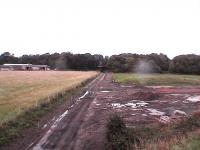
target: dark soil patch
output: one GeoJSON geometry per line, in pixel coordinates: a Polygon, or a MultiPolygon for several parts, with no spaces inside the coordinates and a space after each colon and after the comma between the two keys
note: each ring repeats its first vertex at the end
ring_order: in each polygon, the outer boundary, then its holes
{"type": "Polygon", "coordinates": [[[133,97],[132,95],[133,99],[141,100],[148,101],[155,100],[159,98],[160,98],[161,95],[157,93],[148,91],[142,92],[144,91],[139,91],[141,92],[138,92],[134,94],[133,93],[133,97]]]}

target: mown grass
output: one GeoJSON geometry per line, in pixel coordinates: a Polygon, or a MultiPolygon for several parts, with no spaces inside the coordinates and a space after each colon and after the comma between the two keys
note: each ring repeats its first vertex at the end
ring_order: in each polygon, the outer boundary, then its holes
{"type": "Polygon", "coordinates": [[[72,88],[68,89],[65,91],[64,92],[62,91],[55,96],[50,97],[49,101],[42,101],[36,106],[32,107],[27,110],[22,112],[19,114],[13,119],[3,123],[0,127],[0,148],[15,139],[24,136],[22,133],[25,129],[31,128],[35,128],[37,129],[41,127],[40,125],[40,121],[41,117],[45,116],[48,112],[50,112],[57,107],[58,107],[65,102],[69,100],[70,100],[72,95],[79,92],[83,86],[94,78],[99,74],[96,74],[96,76],[93,76],[83,81],[79,84],[75,86],[72,88]]]}
{"type": "Polygon", "coordinates": [[[47,102],[53,97],[57,97],[58,94],[63,93],[79,85],[86,80],[98,74],[95,72],[88,72],[68,71],[64,72],[54,71],[38,71],[34,72],[22,71],[11,71],[7,72],[0,72],[0,125],[11,120],[25,111],[32,107],[34,107],[45,101],[47,102]]]}
{"type": "Polygon", "coordinates": [[[156,86],[156,85],[160,86],[164,85],[173,86],[194,85],[200,85],[200,76],[196,75],[186,75],[168,74],[141,74],[123,73],[115,73],[114,76],[114,81],[119,83],[130,84],[139,85],[156,86]]]}
{"type": "Polygon", "coordinates": [[[200,149],[200,133],[195,131],[198,131],[200,127],[200,115],[198,114],[199,115],[194,115],[184,119],[174,124],[166,125],[157,124],[157,125],[146,127],[127,128],[124,123],[122,118],[116,115],[112,116],[108,122],[107,127],[107,140],[106,149],[109,150],[137,150],[141,149],[146,150],[196,150],[200,149]]]}

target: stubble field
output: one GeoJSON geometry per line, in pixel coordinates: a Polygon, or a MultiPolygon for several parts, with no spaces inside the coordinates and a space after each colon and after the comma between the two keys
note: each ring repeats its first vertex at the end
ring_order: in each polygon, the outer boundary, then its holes
{"type": "Polygon", "coordinates": [[[88,72],[72,71],[50,71],[44,72],[36,71],[32,72],[20,71],[10,71],[6,72],[0,72],[0,124],[8,121],[14,118],[23,111],[36,106],[40,103],[45,101],[49,102],[50,98],[68,90],[72,89],[93,76],[97,75],[97,72],[92,71],[88,72]]]}

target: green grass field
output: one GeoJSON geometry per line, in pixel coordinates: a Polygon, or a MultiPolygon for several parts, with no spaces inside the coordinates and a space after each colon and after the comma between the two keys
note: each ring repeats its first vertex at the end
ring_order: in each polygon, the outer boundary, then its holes
{"type": "Polygon", "coordinates": [[[173,86],[194,85],[200,85],[200,76],[196,75],[184,75],[166,74],[141,74],[123,73],[117,73],[115,74],[114,75],[114,81],[117,82],[126,84],[143,85],[152,86],[156,85],[160,86],[164,85],[173,86]]]}
{"type": "Polygon", "coordinates": [[[97,75],[97,72],[89,72],[67,71],[63,72],[59,71],[35,71],[31,72],[25,71],[10,71],[6,72],[0,72],[0,124],[7,122],[13,119],[18,115],[28,109],[32,107],[36,107],[42,102],[48,102],[52,97],[56,97],[59,94],[68,90],[72,89],[88,79],[97,75]]]}

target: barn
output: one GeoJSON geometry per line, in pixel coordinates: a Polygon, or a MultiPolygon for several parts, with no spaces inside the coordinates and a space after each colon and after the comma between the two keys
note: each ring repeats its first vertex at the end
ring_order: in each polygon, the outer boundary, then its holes
{"type": "Polygon", "coordinates": [[[50,67],[47,65],[40,65],[26,64],[3,64],[5,65],[0,65],[0,70],[2,71],[6,71],[10,70],[14,71],[15,70],[30,71],[37,71],[41,70],[45,71],[50,70],[50,67]]]}

